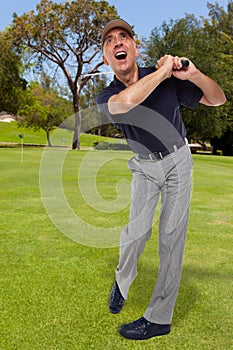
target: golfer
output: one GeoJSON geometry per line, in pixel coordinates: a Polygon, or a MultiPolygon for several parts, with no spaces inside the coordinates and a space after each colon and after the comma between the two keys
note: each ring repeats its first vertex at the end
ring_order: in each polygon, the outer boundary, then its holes
{"type": "Polygon", "coordinates": [[[97,103],[102,110],[114,124],[121,128],[128,143],[135,155],[128,163],[129,168],[132,172],[132,190],[129,223],[121,234],[119,263],[116,269],[116,276],[110,296],[109,303],[110,312],[116,314],[121,311],[128,296],[129,288],[137,274],[137,263],[151,234],[154,213],[160,194],[161,196],[161,207],[159,225],[159,252],[160,262],[157,279],[150,302],[145,311],[144,315],[135,321],[122,325],[119,331],[121,335],[127,338],[138,340],[142,340],[157,336],[168,334],[171,329],[172,317],[180,283],[190,200],[192,172],[192,157],[187,142],[185,129],[179,109],[181,105],[193,109],[200,103],[210,106],[218,106],[224,104],[226,100],[224,93],[218,84],[198,70],[192,62],[185,57],[175,57],[168,54],[160,58],[154,68],[139,67],[135,60],[138,55],[138,49],[133,36],[133,31],[130,25],[122,19],[112,19],[104,28],[102,34],[102,48],[104,64],[111,67],[114,73],[114,80],[100,92],[97,98],[97,103]],[[182,61],[187,64],[183,67],[182,61]]]}

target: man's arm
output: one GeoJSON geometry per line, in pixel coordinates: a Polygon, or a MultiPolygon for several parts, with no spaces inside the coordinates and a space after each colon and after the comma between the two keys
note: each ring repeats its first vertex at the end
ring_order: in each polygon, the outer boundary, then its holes
{"type": "MultiPolygon", "coordinates": [[[[191,61],[189,61],[189,66],[182,70],[177,62],[177,69],[173,71],[173,74],[176,78],[184,80],[188,80],[193,83],[201,89],[203,93],[203,96],[199,102],[208,106],[220,106],[226,102],[226,98],[224,92],[216,82],[207,76],[197,69],[191,61]]],[[[181,58],[184,59],[186,58],[181,58]]]]}
{"type": "Polygon", "coordinates": [[[169,55],[163,56],[163,63],[159,69],[137,81],[119,93],[111,97],[108,102],[108,109],[111,114],[119,114],[128,112],[130,110],[144,101],[159,84],[167,78],[171,77],[172,73],[173,61],[173,57],[169,55]]]}
{"type": "Polygon", "coordinates": [[[222,105],[226,102],[226,98],[224,93],[217,83],[207,76],[200,72],[200,73],[191,81],[200,88],[203,92],[203,96],[200,101],[200,103],[201,103],[208,106],[218,106],[222,105]]]}
{"type": "Polygon", "coordinates": [[[157,61],[156,68],[158,69],[154,72],[137,81],[119,93],[114,95],[109,99],[108,104],[109,112],[112,114],[121,114],[127,112],[144,101],[157,86],[163,81],[172,75],[181,80],[188,80],[193,83],[201,89],[203,93],[203,97],[201,98],[200,103],[210,106],[218,106],[223,104],[227,101],[224,93],[218,84],[210,78],[198,70],[190,60],[188,68],[182,69],[181,60],[188,59],[183,57],[182,58],[165,55],[157,61]]]}

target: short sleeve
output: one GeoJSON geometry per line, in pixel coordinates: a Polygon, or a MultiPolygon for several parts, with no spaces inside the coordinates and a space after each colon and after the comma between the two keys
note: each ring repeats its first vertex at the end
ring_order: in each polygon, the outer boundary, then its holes
{"type": "MultiPolygon", "coordinates": [[[[111,122],[115,124],[117,122],[114,120],[114,116],[109,112],[108,106],[108,102],[109,98],[119,92],[114,87],[110,85],[102,90],[98,95],[96,99],[96,102],[99,110],[104,113],[111,122]]],[[[118,116],[120,115],[115,115],[115,117],[118,116]]]]}
{"type": "Polygon", "coordinates": [[[194,109],[198,104],[203,95],[203,93],[201,89],[194,84],[186,80],[183,80],[175,79],[175,81],[177,96],[179,103],[179,104],[187,107],[191,109],[194,109]]]}

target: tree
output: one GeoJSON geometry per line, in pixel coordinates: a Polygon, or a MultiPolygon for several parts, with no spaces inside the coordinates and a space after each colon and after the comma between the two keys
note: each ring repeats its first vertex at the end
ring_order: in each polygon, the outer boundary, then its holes
{"type": "MultiPolygon", "coordinates": [[[[174,55],[189,57],[199,69],[217,81],[224,90],[227,95],[232,91],[232,79],[228,79],[232,74],[232,65],[229,61],[221,59],[224,51],[224,47],[220,42],[223,36],[219,31],[224,29],[224,24],[220,22],[220,17],[229,29],[232,28],[232,2],[230,2],[231,6],[228,6],[228,13],[218,6],[218,4],[212,5],[208,5],[210,9],[209,16],[211,18],[198,20],[194,15],[187,15],[183,18],[175,21],[171,21],[168,23],[164,22],[160,28],[155,28],[146,44],[147,61],[151,64],[155,64],[155,59],[167,53],[174,55]],[[218,15],[218,24],[216,27],[216,12],[218,15]]],[[[193,111],[186,109],[182,109],[182,115],[185,122],[188,137],[198,140],[206,141],[213,137],[219,137],[227,130],[229,123],[230,107],[229,102],[223,106],[214,109],[201,105],[193,111]]],[[[227,35],[231,31],[232,36],[232,30],[227,30],[227,35]]]]}
{"type": "Polygon", "coordinates": [[[192,15],[186,15],[185,18],[178,20],[171,20],[167,23],[165,20],[160,27],[155,27],[152,31],[149,39],[145,41],[145,52],[147,56],[147,64],[155,64],[156,60],[162,56],[168,53],[175,56],[179,54],[180,56],[184,56],[188,55],[190,58],[194,56],[196,51],[196,46],[192,41],[194,34],[198,33],[201,23],[192,15]]]}
{"type": "Polygon", "coordinates": [[[1,95],[0,104],[0,111],[5,111],[16,115],[19,107],[19,91],[26,87],[26,82],[21,77],[22,65],[19,57],[15,53],[12,48],[11,42],[7,40],[7,36],[6,32],[0,32],[0,97],[1,95]]]}
{"type": "Polygon", "coordinates": [[[47,140],[50,147],[51,145],[50,137],[52,130],[53,130],[62,123],[64,119],[68,118],[72,112],[71,102],[70,102],[59,96],[57,91],[53,89],[48,85],[49,80],[44,78],[43,82],[41,86],[38,82],[31,82],[27,90],[21,96],[21,107],[19,110],[19,115],[22,116],[19,126],[31,127],[35,130],[43,129],[46,133],[47,140]],[[45,87],[42,86],[45,84],[45,87]]]}
{"type": "Polygon", "coordinates": [[[30,11],[19,17],[15,14],[10,33],[14,40],[15,45],[19,49],[27,47],[33,52],[34,59],[41,68],[46,63],[50,69],[55,69],[55,73],[62,72],[64,76],[72,95],[73,108],[75,115],[75,129],[73,141],[73,148],[76,149],[80,147],[81,113],[80,110],[80,93],[90,77],[88,75],[85,79],[81,79],[83,73],[94,73],[103,65],[102,58],[100,54],[101,48],[101,28],[112,18],[118,17],[114,6],[110,6],[106,1],[102,0],[98,2],[92,0],[72,1],[67,1],[64,3],[55,3],[49,0],[41,0],[36,9],[38,12],[30,11]]]}
{"type": "Polygon", "coordinates": [[[204,20],[204,30],[212,36],[216,44],[216,51],[214,57],[217,63],[219,69],[215,73],[219,78],[226,94],[228,102],[225,107],[226,115],[223,133],[212,138],[211,139],[211,143],[215,154],[218,149],[222,151],[223,155],[233,155],[233,78],[233,30],[232,32],[233,24],[233,1],[228,1],[227,11],[226,11],[216,3],[215,5],[211,4],[208,4],[209,10],[209,20],[204,20]]]}

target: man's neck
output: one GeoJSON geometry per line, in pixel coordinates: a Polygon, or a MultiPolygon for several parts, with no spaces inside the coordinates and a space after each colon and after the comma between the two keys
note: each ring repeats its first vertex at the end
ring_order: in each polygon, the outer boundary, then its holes
{"type": "Polygon", "coordinates": [[[122,74],[117,74],[116,76],[118,80],[122,82],[125,86],[129,86],[132,85],[138,81],[138,75],[139,77],[138,71],[138,67],[136,63],[135,64],[130,72],[122,74]]]}

